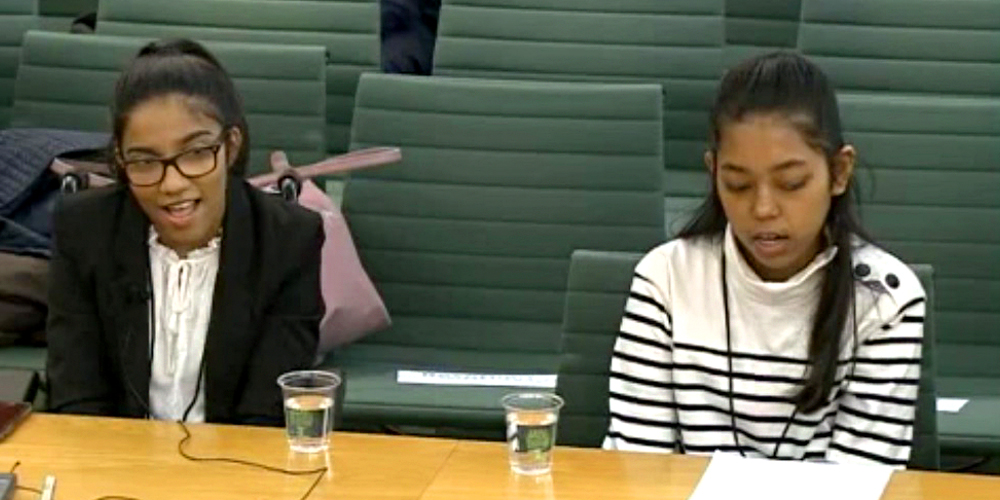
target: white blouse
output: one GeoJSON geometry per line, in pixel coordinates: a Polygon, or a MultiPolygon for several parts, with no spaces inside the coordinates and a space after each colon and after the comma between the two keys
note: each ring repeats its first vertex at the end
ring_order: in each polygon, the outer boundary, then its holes
{"type": "Polygon", "coordinates": [[[192,251],[184,258],[180,258],[176,252],[160,243],[156,232],[151,226],[149,240],[153,301],[150,330],[152,353],[149,395],[151,419],[180,421],[194,398],[194,404],[187,418],[187,422],[205,422],[204,383],[199,384],[199,374],[203,378],[201,366],[211,313],[215,283],[218,270],[221,238],[216,236],[206,247],[192,251]]]}

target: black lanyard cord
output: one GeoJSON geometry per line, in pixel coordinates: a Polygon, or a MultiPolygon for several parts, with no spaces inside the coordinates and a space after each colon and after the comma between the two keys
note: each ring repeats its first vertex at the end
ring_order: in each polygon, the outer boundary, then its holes
{"type": "MultiPolygon", "coordinates": [[[[739,441],[735,412],[734,389],[734,376],[732,338],[731,332],[728,288],[726,279],[727,271],[727,263],[724,248],[721,257],[721,288],[723,297],[724,317],[726,336],[728,371],[728,385],[729,411],[731,420],[732,432],[735,445],[742,457],[747,457],[739,441]]],[[[798,412],[797,406],[788,419],[770,458],[777,459],[782,445],[798,412]]]]}

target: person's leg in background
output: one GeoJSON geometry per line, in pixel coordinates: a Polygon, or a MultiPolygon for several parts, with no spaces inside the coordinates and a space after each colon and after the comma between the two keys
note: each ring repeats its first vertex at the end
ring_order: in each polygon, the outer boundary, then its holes
{"type": "Polygon", "coordinates": [[[427,75],[431,73],[433,57],[441,0],[380,0],[381,14],[382,67],[384,72],[427,75]]]}

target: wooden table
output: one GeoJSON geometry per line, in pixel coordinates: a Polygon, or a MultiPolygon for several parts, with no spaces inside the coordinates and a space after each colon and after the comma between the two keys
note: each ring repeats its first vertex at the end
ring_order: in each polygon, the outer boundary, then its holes
{"type": "MultiPolygon", "coordinates": [[[[231,464],[193,463],[178,455],[177,446],[183,434],[178,424],[137,420],[72,417],[34,414],[0,446],[0,469],[7,471],[17,461],[22,462],[17,471],[21,485],[39,488],[46,474],[57,476],[56,500],[92,500],[105,495],[129,496],[141,500],[219,500],[236,499],[299,500],[317,476],[292,477],[231,464]]],[[[308,459],[289,452],[284,434],[280,429],[206,425],[189,425],[193,437],[186,450],[193,455],[239,458],[282,468],[311,469],[331,464],[333,470],[320,483],[310,500],[327,498],[373,500],[418,499],[456,446],[454,441],[415,438],[343,434],[335,436],[333,449],[327,454],[308,459]]],[[[36,500],[38,495],[21,491],[15,500],[36,500]]]]}
{"type": "MultiPolygon", "coordinates": [[[[288,452],[282,430],[210,425],[191,425],[193,437],[187,450],[194,455],[242,458],[279,467],[302,469],[330,464],[332,468],[309,499],[414,500],[531,500],[581,499],[687,500],[709,460],[704,457],[620,453],[597,450],[557,448],[553,474],[540,477],[518,476],[510,472],[503,443],[461,442],[456,440],[348,434],[336,434],[332,452],[310,459],[288,452]]],[[[58,477],[56,500],[93,500],[103,495],[124,495],[142,500],[177,499],[236,499],[299,500],[316,476],[290,477],[235,465],[188,462],[177,454],[177,444],[184,435],[177,424],[147,421],[54,416],[37,413],[0,446],[0,468],[8,468],[16,461],[22,461],[17,474],[24,485],[38,487],[47,473],[58,477]]],[[[883,500],[934,500],[938,499],[993,500],[1000,498],[1000,478],[937,473],[899,472],[893,476],[883,500]]],[[[19,492],[15,500],[35,500],[37,496],[29,492],[19,492]]]]}
{"type": "Polygon", "coordinates": [[[686,500],[692,492],[708,462],[708,458],[678,455],[643,454],[611,452],[593,449],[556,448],[552,475],[536,477],[519,476],[509,471],[506,448],[502,443],[485,443],[469,442],[459,444],[424,496],[424,500],[457,500],[536,499],[540,500],[565,499],[595,500],[599,499],[672,500],[686,500]]]}
{"type": "MultiPolygon", "coordinates": [[[[598,450],[565,448],[556,450],[552,475],[536,478],[518,476],[508,471],[505,445],[496,443],[466,442],[459,444],[422,498],[426,500],[511,500],[532,499],[617,500],[621,499],[650,500],[685,500],[690,496],[709,461],[708,457],[623,453],[598,450]]],[[[901,471],[893,474],[883,500],[935,500],[939,499],[1000,500],[1000,477],[921,472],[901,471]]]]}

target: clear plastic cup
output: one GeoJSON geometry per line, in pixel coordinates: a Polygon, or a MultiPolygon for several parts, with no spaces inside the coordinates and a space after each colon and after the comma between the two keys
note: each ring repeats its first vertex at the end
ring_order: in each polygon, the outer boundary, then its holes
{"type": "Polygon", "coordinates": [[[294,452],[313,453],[320,452],[328,448],[333,421],[334,399],[336,391],[342,380],[336,373],[316,370],[305,370],[289,372],[279,377],[277,381],[283,392],[286,431],[290,448],[294,452]]]}
{"type": "Polygon", "coordinates": [[[510,466],[513,471],[519,474],[533,475],[546,474],[552,469],[552,450],[555,445],[559,412],[564,403],[563,399],[557,395],[549,393],[514,393],[501,398],[501,403],[506,411],[506,424],[510,466]]]}

